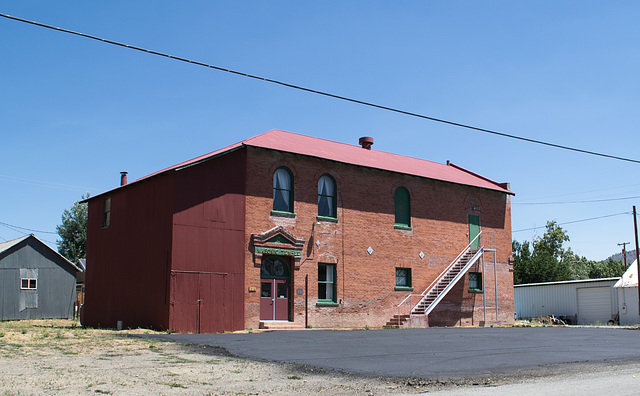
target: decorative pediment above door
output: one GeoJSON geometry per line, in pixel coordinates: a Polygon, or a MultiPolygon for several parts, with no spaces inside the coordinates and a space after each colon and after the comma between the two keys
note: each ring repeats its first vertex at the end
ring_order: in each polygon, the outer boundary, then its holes
{"type": "Polygon", "coordinates": [[[298,238],[281,226],[277,226],[261,234],[252,234],[254,259],[254,266],[260,267],[263,255],[289,256],[293,257],[294,261],[295,269],[299,269],[302,256],[302,251],[305,242],[305,238],[298,238]]]}

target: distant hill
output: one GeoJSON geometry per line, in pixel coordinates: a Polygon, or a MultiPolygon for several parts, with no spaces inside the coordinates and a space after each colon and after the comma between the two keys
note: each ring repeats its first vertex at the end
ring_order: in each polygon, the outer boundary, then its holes
{"type": "MultiPolygon", "coordinates": [[[[627,264],[629,265],[635,261],[636,257],[635,249],[630,251],[626,251],[627,260],[627,264]]],[[[612,259],[614,261],[623,261],[622,252],[613,255],[608,258],[612,259]]]]}

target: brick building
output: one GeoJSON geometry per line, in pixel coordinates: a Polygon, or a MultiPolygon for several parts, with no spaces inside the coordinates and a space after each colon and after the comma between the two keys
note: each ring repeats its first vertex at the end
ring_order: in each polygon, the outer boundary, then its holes
{"type": "Polygon", "coordinates": [[[387,325],[421,326],[505,324],[513,322],[513,284],[511,258],[510,192],[507,184],[499,184],[451,163],[440,164],[371,149],[371,138],[362,138],[359,146],[340,143],[274,130],[128,183],[125,175],[119,188],[89,198],[86,289],[83,324],[94,326],[150,327],[185,332],[217,332],[261,327],[379,327],[387,325]]]}

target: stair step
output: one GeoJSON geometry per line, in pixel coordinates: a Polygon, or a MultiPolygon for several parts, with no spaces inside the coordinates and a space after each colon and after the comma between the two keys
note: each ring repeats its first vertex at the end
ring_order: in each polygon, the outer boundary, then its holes
{"type": "Polygon", "coordinates": [[[293,322],[285,321],[261,321],[259,325],[259,329],[280,330],[300,330],[304,329],[304,325],[293,322]]]}
{"type": "MultiPolygon", "coordinates": [[[[440,297],[444,292],[462,272],[467,266],[467,271],[471,261],[481,249],[470,249],[459,256],[458,261],[453,263],[447,272],[442,274],[438,280],[432,288],[424,293],[422,299],[418,301],[411,311],[412,315],[424,315],[428,310],[432,309],[433,305],[440,297]]],[[[387,322],[387,327],[400,327],[411,317],[408,315],[394,315],[394,317],[387,322]]]]}

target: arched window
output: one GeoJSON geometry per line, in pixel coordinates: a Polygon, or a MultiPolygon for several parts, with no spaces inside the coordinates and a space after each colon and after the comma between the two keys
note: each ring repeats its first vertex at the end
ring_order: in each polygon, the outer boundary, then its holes
{"type": "Polygon", "coordinates": [[[268,256],[262,260],[261,268],[260,273],[261,278],[290,278],[290,273],[288,265],[281,258],[273,256],[268,256]]]}
{"type": "Polygon", "coordinates": [[[324,175],[319,178],[318,185],[318,216],[336,218],[336,185],[334,179],[329,175],[324,175]]]}
{"type": "Polygon", "coordinates": [[[289,212],[293,213],[293,177],[290,171],[284,167],[280,167],[274,172],[273,181],[273,210],[276,211],[289,212]]]}
{"type": "Polygon", "coordinates": [[[399,228],[411,228],[411,214],[410,199],[410,195],[408,191],[405,187],[398,187],[395,192],[395,226],[399,228]]]}

